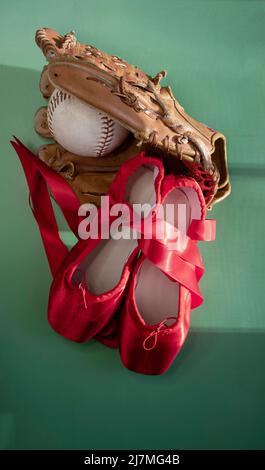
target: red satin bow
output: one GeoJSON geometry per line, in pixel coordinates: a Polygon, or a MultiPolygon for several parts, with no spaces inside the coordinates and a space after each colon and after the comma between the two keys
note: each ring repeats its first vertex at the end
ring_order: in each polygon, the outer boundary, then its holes
{"type": "Polygon", "coordinates": [[[171,279],[180,283],[190,291],[191,295],[191,308],[196,308],[202,304],[203,298],[198,283],[204,273],[204,268],[197,244],[197,240],[204,241],[214,240],[215,234],[216,220],[193,220],[190,224],[187,235],[163,219],[160,219],[155,216],[149,216],[144,220],[142,219],[135,227],[132,217],[127,223],[123,221],[123,225],[128,226],[137,231],[140,236],[138,243],[139,247],[145,256],[171,279]],[[145,238],[144,235],[146,228],[150,237],[145,238]]]}

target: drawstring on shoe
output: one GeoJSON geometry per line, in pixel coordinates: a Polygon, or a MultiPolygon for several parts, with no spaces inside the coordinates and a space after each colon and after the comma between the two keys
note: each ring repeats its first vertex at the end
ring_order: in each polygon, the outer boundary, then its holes
{"type": "Polygon", "coordinates": [[[82,281],[79,282],[76,286],[82,293],[83,301],[85,309],[89,308],[87,307],[86,290],[86,273],[82,270],[77,268],[76,273],[79,272],[81,273],[83,277],[82,281]]]}
{"type": "Polygon", "coordinates": [[[158,339],[158,335],[162,328],[166,326],[166,322],[170,321],[171,320],[177,320],[177,317],[172,316],[166,318],[159,323],[156,329],[151,332],[145,339],[143,342],[143,348],[147,351],[153,350],[156,347],[158,339]],[[151,339],[154,338],[153,343],[148,348],[147,344],[150,339],[151,339]]]}
{"type": "Polygon", "coordinates": [[[86,310],[87,308],[86,294],[86,290],[84,285],[80,282],[78,286],[78,287],[81,291],[82,292],[83,300],[85,308],[86,310]]]}

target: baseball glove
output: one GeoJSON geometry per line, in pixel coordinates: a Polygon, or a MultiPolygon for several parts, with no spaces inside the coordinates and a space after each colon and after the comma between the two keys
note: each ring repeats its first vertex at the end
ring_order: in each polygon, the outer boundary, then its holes
{"type": "MultiPolygon", "coordinates": [[[[226,155],[226,141],[223,135],[190,117],[175,98],[170,87],[162,87],[160,81],[167,74],[164,70],[152,77],[144,73],[141,69],[126,62],[117,56],[106,54],[95,47],[78,42],[74,32],[61,36],[52,29],[43,28],[36,31],[36,41],[49,63],[42,71],[40,82],[40,89],[43,96],[48,99],[55,88],[71,94],[98,109],[129,130],[129,136],[124,143],[109,155],[97,158],[76,156],[57,143],[48,144],[40,148],[39,157],[51,167],[62,174],[77,194],[81,202],[91,202],[99,204],[101,195],[106,193],[121,163],[135,155],[141,149],[145,148],[149,155],[162,157],[167,171],[191,176],[197,180],[201,187],[208,208],[230,194],[230,186],[226,155]]],[[[51,138],[47,122],[47,108],[41,107],[35,115],[35,129],[42,137],[51,138]]]]}

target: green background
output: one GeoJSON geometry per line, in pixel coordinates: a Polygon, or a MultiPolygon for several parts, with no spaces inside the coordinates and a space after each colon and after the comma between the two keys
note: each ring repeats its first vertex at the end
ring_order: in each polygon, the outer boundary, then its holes
{"type": "Polygon", "coordinates": [[[0,352],[1,370],[0,409],[0,447],[20,449],[55,449],[78,448],[89,449],[252,448],[265,448],[265,381],[264,366],[265,354],[264,235],[265,230],[264,89],[265,1],[199,0],[94,0],[72,1],[0,0],[0,149],[1,175],[0,352]],[[45,61],[34,41],[35,29],[43,26],[51,27],[64,34],[74,28],[79,39],[127,59],[152,75],[165,68],[169,71],[165,82],[170,84],[179,100],[190,114],[224,133],[228,140],[228,152],[233,193],[222,205],[215,206],[211,216],[218,220],[216,243],[201,247],[207,271],[201,285],[206,300],[201,308],[193,312],[191,333],[179,356],[165,376],[152,377],[137,375],[123,368],[117,351],[108,349],[95,341],[82,345],[74,344],[57,335],[48,325],[46,318],[48,292],[51,279],[38,232],[27,203],[27,192],[23,172],[9,141],[12,134],[16,135],[35,151],[42,140],[33,132],[33,114],[44,102],[38,90],[39,75],[45,61]]]}

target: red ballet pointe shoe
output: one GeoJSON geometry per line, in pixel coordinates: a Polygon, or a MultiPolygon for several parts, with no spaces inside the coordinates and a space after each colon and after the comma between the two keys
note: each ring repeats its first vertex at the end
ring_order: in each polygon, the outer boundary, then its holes
{"type": "Polygon", "coordinates": [[[199,306],[203,300],[198,283],[204,272],[202,261],[198,249],[197,240],[213,240],[215,236],[215,220],[205,220],[206,212],[205,202],[200,188],[195,180],[184,177],[177,177],[170,175],[163,180],[161,192],[161,202],[164,210],[168,204],[173,204],[170,223],[167,217],[167,211],[163,219],[156,214],[152,221],[154,235],[152,239],[140,239],[139,244],[142,253],[137,262],[130,281],[130,288],[121,314],[120,325],[120,354],[123,365],[133,371],[144,374],[162,374],[168,369],[179,352],[186,338],[189,329],[191,309],[199,306]],[[164,228],[164,237],[158,239],[155,230],[159,226],[164,228]]]}
{"type": "MultiPolygon", "coordinates": [[[[109,217],[109,227],[118,215],[111,217],[103,208],[99,211],[98,224],[98,237],[79,241],[66,258],[61,269],[57,272],[51,287],[48,314],[49,322],[56,331],[69,339],[79,342],[84,342],[94,337],[110,347],[117,347],[117,321],[115,315],[127,290],[128,282],[139,251],[138,240],[132,237],[132,229],[128,226],[127,238],[118,238],[119,227],[113,230],[109,239],[103,239],[101,229],[109,217]]],[[[109,192],[109,201],[110,209],[114,209],[114,204],[125,204],[130,214],[132,214],[131,203],[156,205],[160,194],[160,187],[164,174],[163,165],[159,160],[146,156],[142,151],[140,154],[122,166],[115,179],[109,192]]]]}

